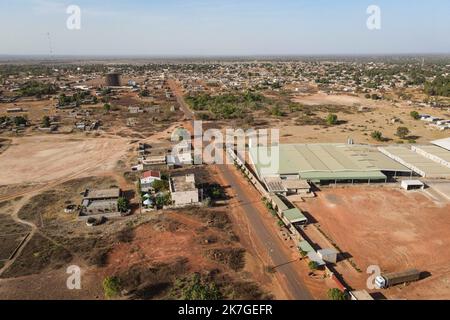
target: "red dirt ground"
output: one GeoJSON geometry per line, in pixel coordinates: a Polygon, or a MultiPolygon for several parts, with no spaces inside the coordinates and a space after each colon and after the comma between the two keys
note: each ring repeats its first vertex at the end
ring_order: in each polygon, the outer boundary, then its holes
{"type": "MultiPolygon", "coordinates": [[[[408,298],[415,299],[450,299],[450,249],[450,204],[433,202],[424,192],[405,192],[399,189],[383,188],[339,188],[325,190],[317,193],[318,197],[299,204],[300,208],[310,213],[318,222],[321,228],[344,252],[349,253],[356,264],[363,272],[358,273],[347,265],[341,270],[346,281],[357,289],[364,288],[368,276],[365,272],[369,265],[379,265],[382,271],[400,271],[410,268],[416,268],[422,271],[430,272],[431,276],[418,282],[409,284],[406,288],[399,286],[382,292],[389,298],[400,299],[408,298]]],[[[320,243],[321,239],[315,238],[312,231],[307,231],[314,241],[320,243]]]]}

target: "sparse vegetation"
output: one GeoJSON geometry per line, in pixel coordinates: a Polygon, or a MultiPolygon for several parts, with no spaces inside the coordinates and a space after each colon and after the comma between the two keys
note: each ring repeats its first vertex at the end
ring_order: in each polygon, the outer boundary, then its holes
{"type": "Polygon", "coordinates": [[[420,114],[416,111],[412,111],[411,110],[410,115],[413,119],[418,120],[420,119],[420,114]]]}
{"type": "Polygon", "coordinates": [[[371,133],[371,137],[375,140],[380,142],[384,140],[382,133],[379,131],[375,131],[371,133]]]}
{"type": "Polygon", "coordinates": [[[348,299],[346,294],[340,290],[336,288],[331,288],[333,289],[329,289],[327,294],[329,299],[332,300],[346,300],[348,299]]]}
{"type": "Polygon", "coordinates": [[[118,297],[120,295],[121,289],[120,279],[119,278],[114,276],[112,277],[109,276],[104,279],[102,284],[103,286],[104,294],[107,299],[110,299],[118,297]]]}
{"type": "Polygon", "coordinates": [[[408,136],[410,132],[408,128],[406,127],[398,127],[397,130],[396,135],[402,139],[404,139],[408,136]]]}
{"type": "Polygon", "coordinates": [[[127,199],[124,197],[120,197],[117,202],[117,205],[120,212],[127,212],[129,209],[129,204],[130,206],[128,199],[127,199]]]}
{"type": "Polygon", "coordinates": [[[336,125],[338,121],[338,118],[336,114],[331,114],[331,113],[327,116],[326,121],[328,125],[336,125]]]}

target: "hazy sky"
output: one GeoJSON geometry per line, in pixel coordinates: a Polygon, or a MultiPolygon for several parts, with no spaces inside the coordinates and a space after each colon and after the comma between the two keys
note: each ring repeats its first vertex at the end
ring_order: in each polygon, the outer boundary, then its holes
{"type": "Polygon", "coordinates": [[[231,55],[325,54],[438,53],[450,53],[450,1],[444,0],[282,0],[113,0],[106,1],[86,0],[59,1],[55,0],[0,0],[0,54],[50,54],[48,32],[51,36],[52,47],[55,55],[73,54],[78,55],[231,55]],[[366,27],[367,7],[373,4],[381,7],[381,30],[371,31],[366,27]],[[67,7],[72,4],[81,7],[81,30],[67,30],[66,21],[69,16],[66,12],[67,7]]]}

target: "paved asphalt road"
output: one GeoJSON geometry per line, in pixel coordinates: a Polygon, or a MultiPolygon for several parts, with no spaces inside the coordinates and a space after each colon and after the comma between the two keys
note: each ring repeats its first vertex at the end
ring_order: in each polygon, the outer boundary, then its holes
{"type": "Polygon", "coordinates": [[[222,173],[227,182],[235,192],[243,210],[247,215],[257,238],[266,246],[271,259],[276,268],[277,272],[281,273],[285,279],[288,287],[287,289],[296,300],[311,300],[313,299],[310,293],[294,269],[295,267],[292,263],[292,258],[284,253],[283,249],[277,241],[277,235],[273,234],[273,231],[269,230],[264,223],[261,217],[261,212],[251,204],[256,200],[248,197],[247,193],[243,191],[235,176],[231,171],[233,168],[228,165],[219,165],[218,168],[222,173]]]}

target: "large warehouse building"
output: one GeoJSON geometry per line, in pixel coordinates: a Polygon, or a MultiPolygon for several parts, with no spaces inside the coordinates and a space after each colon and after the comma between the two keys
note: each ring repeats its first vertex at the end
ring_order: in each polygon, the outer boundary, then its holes
{"type": "Polygon", "coordinates": [[[266,148],[260,147],[249,147],[249,154],[250,162],[260,179],[264,180],[270,178],[277,177],[283,179],[301,179],[315,183],[326,184],[342,182],[345,183],[370,182],[384,182],[388,180],[389,176],[406,175],[412,175],[412,170],[401,164],[391,159],[373,147],[362,145],[334,144],[284,144],[277,147],[270,147],[268,152],[266,148]],[[278,159],[278,164],[272,167],[263,165],[260,156],[264,152],[271,154],[272,153],[278,152],[279,157],[273,157],[273,159],[278,159]]]}
{"type": "Polygon", "coordinates": [[[380,147],[379,150],[387,156],[409,168],[423,177],[432,178],[450,178],[450,168],[441,163],[438,159],[445,161],[443,158],[450,160],[448,156],[450,152],[438,147],[432,146],[413,147],[413,149],[403,146],[388,146],[386,147],[380,147]]]}
{"type": "Polygon", "coordinates": [[[431,143],[437,146],[447,150],[450,151],[450,137],[448,138],[432,141],[431,143]]]}

